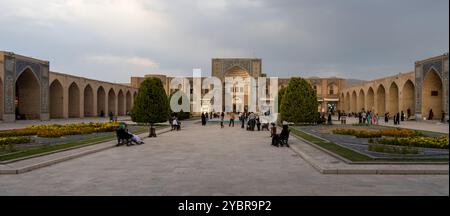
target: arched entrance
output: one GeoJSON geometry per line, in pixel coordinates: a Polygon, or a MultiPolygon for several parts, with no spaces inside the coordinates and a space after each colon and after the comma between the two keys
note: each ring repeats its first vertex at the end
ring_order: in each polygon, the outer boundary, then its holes
{"type": "Polygon", "coordinates": [[[16,84],[16,102],[15,100],[16,108],[16,118],[20,120],[21,119],[40,119],[40,85],[38,79],[35,75],[30,69],[26,69],[17,79],[16,84]]]}
{"type": "Polygon", "coordinates": [[[118,115],[121,116],[125,116],[125,98],[122,90],[119,90],[118,97],[117,96],[118,102],[118,115]]]}
{"type": "Polygon", "coordinates": [[[393,82],[390,87],[389,90],[389,113],[393,115],[399,112],[399,90],[397,84],[394,82],[393,82]]]}
{"type": "Polygon", "coordinates": [[[359,110],[357,108],[357,95],[356,91],[353,91],[351,101],[351,112],[357,113],[359,110]]]}
{"type": "Polygon", "coordinates": [[[84,90],[84,117],[91,117],[95,116],[94,109],[94,96],[92,87],[89,85],[87,85],[84,90]]]}
{"type": "Polygon", "coordinates": [[[383,116],[385,114],[386,110],[386,96],[385,89],[383,85],[378,86],[377,95],[376,103],[377,101],[376,107],[376,111],[379,115],[383,116]]]}
{"type": "Polygon", "coordinates": [[[422,116],[428,119],[429,117],[430,110],[432,110],[434,114],[434,119],[436,120],[441,119],[442,106],[443,102],[442,103],[443,92],[442,90],[443,86],[442,81],[440,77],[434,69],[430,69],[432,70],[428,71],[424,78],[422,92],[422,116]]]}
{"type": "Polygon", "coordinates": [[[357,107],[358,111],[362,111],[364,109],[365,111],[365,95],[363,90],[361,89],[359,93],[358,100],[358,105],[357,107]]]}
{"type": "Polygon", "coordinates": [[[415,111],[415,102],[414,97],[415,93],[415,89],[414,85],[411,80],[409,80],[404,84],[402,92],[402,111],[403,111],[407,114],[408,114],[408,110],[410,110],[410,115],[414,115],[415,111]]]}
{"type": "Polygon", "coordinates": [[[127,113],[131,112],[132,106],[132,97],[130,91],[127,91],[126,96],[126,113],[127,113]]]}
{"type": "Polygon", "coordinates": [[[106,115],[105,104],[106,98],[106,94],[104,88],[101,86],[100,86],[97,91],[97,115],[99,116],[106,115]]]}
{"type": "Polygon", "coordinates": [[[108,113],[112,112],[115,116],[117,114],[116,111],[116,97],[115,93],[113,89],[110,89],[108,93],[108,113]]]}
{"type": "Polygon", "coordinates": [[[50,118],[63,118],[63,90],[64,92],[62,85],[59,81],[59,80],[56,79],[51,83],[50,88],[50,118]]]}
{"type": "Polygon", "coordinates": [[[69,87],[69,101],[68,106],[69,114],[69,118],[79,118],[80,116],[80,91],[78,86],[74,81],[69,87]]]}
{"type": "Polygon", "coordinates": [[[251,76],[248,71],[238,66],[234,66],[225,72],[225,78],[242,78],[243,83],[236,82],[236,80],[231,83],[226,83],[224,86],[230,88],[231,98],[225,98],[225,100],[232,100],[230,101],[225,101],[225,106],[230,105],[229,103],[231,102],[231,108],[230,106],[231,111],[236,112],[242,112],[247,110],[249,105],[249,91],[248,93],[249,82],[245,79],[251,76]],[[239,98],[239,95],[242,95],[242,98],[239,98]]]}
{"type": "Polygon", "coordinates": [[[375,102],[374,97],[374,92],[372,88],[373,87],[370,87],[367,93],[367,105],[366,109],[369,111],[374,111],[375,109],[375,105],[374,107],[375,102]]]}

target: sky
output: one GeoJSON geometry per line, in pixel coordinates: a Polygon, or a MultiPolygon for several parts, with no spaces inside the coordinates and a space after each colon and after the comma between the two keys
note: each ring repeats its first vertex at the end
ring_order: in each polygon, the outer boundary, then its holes
{"type": "Polygon", "coordinates": [[[112,82],[128,83],[131,76],[141,76],[154,73],[175,76],[192,76],[192,68],[201,68],[205,76],[211,75],[211,58],[228,57],[241,57],[262,58],[262,71],[272,77],[311,76],[327,77],[332,76],[353,79],[368,80],[414,70],[415,61],[442,54],[449,51],[449,0],[214,0],[0,0],[0,50],[8,51],[50,61],[51,70],[64,73],[112,82]]]}

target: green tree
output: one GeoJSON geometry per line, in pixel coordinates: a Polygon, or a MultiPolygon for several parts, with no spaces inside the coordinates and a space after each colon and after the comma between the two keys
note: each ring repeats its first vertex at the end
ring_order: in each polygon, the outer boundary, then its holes
{"type": "Polygon", "coordinates": [[[289,82],[289,84],[285,91],[284,95],[281,102],[280,112],[282,121],[285,121],[297,123],[313,123],[317,122],[318,115],[317,114],[318,104],[317,97],[316,93],[311,86],[307,81],[301,78],[292,78],[289,82]]]}
{"type": "Polygon", "coordinates": [[[282,100],[286,92],[287,88],[288,87],[283,87],[279,90],[278,95],[278,110],[280,111],[282,100]]]}
{"type": "Polygon", "coordinates": [[[148,78],[143,81],[140,87],[137,95],[135,99],[134,105],[132,111],[132,121],[140,123],[146,123],[150,124],[150,128],[149,137],[156,137],[154,125],[157,123],[166,122],[169,114],[169,104],[168,99],[163,86],[162,81],[158,78],[148,78]]]}

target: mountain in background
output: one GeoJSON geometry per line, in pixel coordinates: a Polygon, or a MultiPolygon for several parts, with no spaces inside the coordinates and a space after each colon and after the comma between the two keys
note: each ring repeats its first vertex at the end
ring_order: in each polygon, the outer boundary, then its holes
{"type": "Polygon", "coordinates": [[[367,81],[363,80],[351,79],[346,79],[347,86],[351,86],[355,84],[359,84],[367,81]]]}

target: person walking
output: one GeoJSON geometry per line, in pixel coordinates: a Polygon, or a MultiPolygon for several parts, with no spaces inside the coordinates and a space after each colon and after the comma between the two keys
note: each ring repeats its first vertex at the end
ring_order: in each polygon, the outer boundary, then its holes
{"type": "Polygon", "coordinates": [[[113,122],[114,118],[114,115],[112,111],[110,112],[108,113],[110,114],[108,114],[110,122],[113,122]]]}
{"type": "Polygon", "coordinates": [[[220,116],[221,122],[220,120],[221,124],[221,128],[224,128],[224,117],[225,115],[223,111],[220,116]]]}
{"type": "Polygon", "coordinates": [[[397,121],[397,125],[400,125],[401,121],[400,120],[400,113],[398,112],[396,116],[397,121]]]}
{"type": "Polygon", "coordinates": [[[202,126],[205,126],[206,124],[206,117],[204,112],[203,114],[202,112],[201,117],[202,126]]]}
{"type": "Polygon", "coordinates": [[[235,113],[233,112],[230,113],[230,118],[229,127],[232,127],[230,126],[234,127],[235,113]]]}
{"type": "Polygon", "coordinates": [[[433,110],[431,109],[430,108],[428,120],[433,120],[434,116],[433,110]]]}
{"type": "Polygon", "coordinates": [[[254,131],[256,123],[256,116],[252,111],[249,115],[248,119],[249,119],[250,130],[253,131],[254,131]]]}
{"type": "Polygon", "coordinates": [[[258,116],[257,114],[256,118],[255,122],[256,120],[256,125],[259,132],[261,129],[261,124],[259,114],[258,116]]]}

